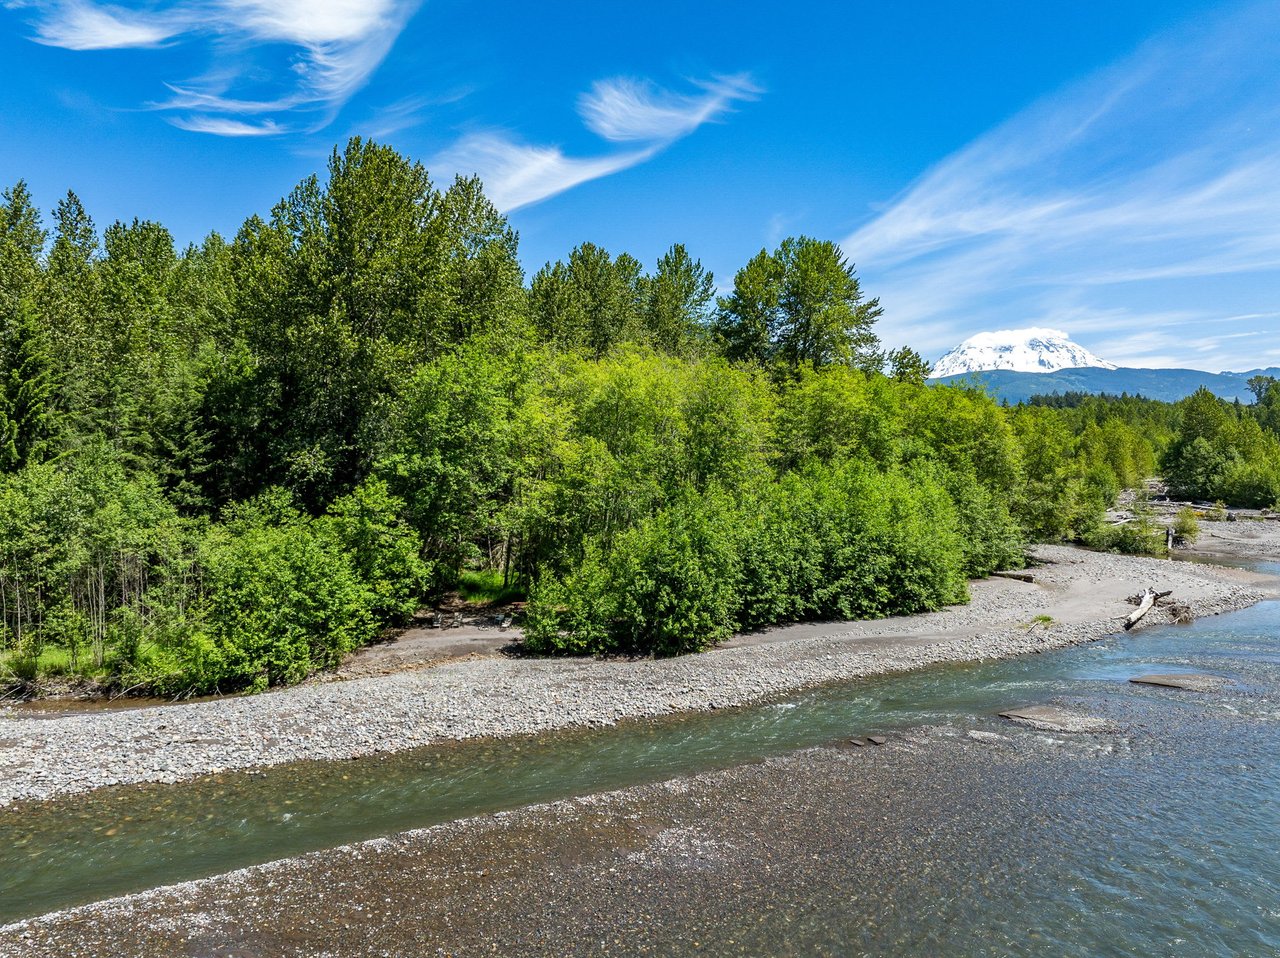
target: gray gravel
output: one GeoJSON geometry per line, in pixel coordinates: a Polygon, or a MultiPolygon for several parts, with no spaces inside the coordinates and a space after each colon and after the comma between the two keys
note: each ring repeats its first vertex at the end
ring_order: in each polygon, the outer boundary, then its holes
{"type": "MultiPolygon", "coordinates": [[[[443,740],[531,733],[567,727],[609,725],[623,719],[742,705],[805,687],[953,661],[998,658],[1089,642],[1117,631],[1119,619],[1131,609],[1122,599],[1151,583],[1189,605],[1197,617],[1239,609],[1266,597],[1267,579],[1238,571],[1157,560],[1094,554],[1064,547],[1041,547],[1037,554],[1051,565],[1035,570],[1035,585],[1003,580],[975,584],[973,603],[924,616],[783,630],[757,643],[679,659],[626,661],[471,659],[420,671],[301,687],[255,696],[155,708],[32,719],[13,709],[0,716],[0,805],[128,783],[172,782],[205,774],[305,760],[340,759],[414,748],[443,740]],[[1041,614],[1054,618],[1048,626],[1032,621],[1041,614]]],[[[1168,620],[1157,610],[1143,625],[1168,620]]]]}

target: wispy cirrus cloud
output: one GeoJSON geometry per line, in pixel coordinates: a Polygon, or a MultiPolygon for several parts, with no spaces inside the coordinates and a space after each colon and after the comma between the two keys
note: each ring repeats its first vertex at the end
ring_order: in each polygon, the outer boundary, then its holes
{"type": "Polygon", "coordinates": [[[169,96],[150,105],[182,129],[228,136],[279,134],[301,128],[315,130],[327,125],[349,98],[368,82],[417,8],[421,0],[172,0],[137,9],[82,0],[8,0],[7,7],[29,9],[36,42],[76,50],[142,48],[181,44],[204,47],[212,67],[200,76],[165,83],[169,96]]]}
{"type": "Polygon", "coordinates": [[[531,145],[502,130],[470,133],[437,156],[431,165],[481,176],[487,194],[501,210],[508,212],[549,198],[588,181],[611,175],[647,161],[680,139],[731,110],[736,102],[753,99],[762,92],[745,73],[693,83],[698,92],[682,94],[659,87],[651,81],[624,77],[598,81],[578,99],[578,112],[586,127],[607,142],[634,144],[633,148],[592,156],[570,157],[557,145],[531,145]]]}
{"type": "Polygon", "coordinates": [[[442,94],[436,95],[413,94],[376,107],[371,114],[363,119],[357,129],[361,133],[379,140],[420,124],[432,108],[457,103],[467,98],[473,90],[467,86],[459,86],[442,94]]]}
{"type": "Polygon", "coordinates": [[[260,123],[251,123],[226,117],[206,116],[197,115],[188,117],[174,117],[169,120],[176,127],[192,132],[205,133],[229,137],[271,136],[280,134],[283,130],[272,120],[265,120],[260,123]]]}
{"type": "Polygon", "coordinates": [[[699,90],[697,94],[681,94],[656,87],[651,81],[624,77],[598,81],[578,101],[579,113],[587,127],[606,140],[622,142],[670,140],[689,134],[705,123],[716,119],[731,109],[735,101],[752,99],[762,92],[746,74],[738,74],[694,83],[699,90]]]}
{"type": "Polygon", "coordinates": [[[437,157],[433,165],[478,174],[484,183],[486,194],[498,209],[508,212],[554,196],[582,183],[627,169],[653,156],[660,147],[656,147],[596,157],[576,158],[566,156],[559,147],[528,145],[501,134],[489,132],[469,135],[437,157]]]}
{"type": "Polygon", "coordinates": [[[1065,328],[1106,359],[1134,362],[1143,343],[1150,347],[1147,364],[1241,364],[1277,333],[1276,319],[1258,306],[1274,306],[1272,291],[1280,277],[1280,72],[1280,21],[1271,5],[1256,4],[1235,9],[1217,21],[1153,38],[1133,55],[1029,107],[936,166],[845,242],[869,289],[882,298],[891,335],[933,354],[982,329],[1042,325],[1065,328]],[[1229,315],[1256,315],[1259,325],[1230,338],[1213,334],[1229,315]]]}
{"type": "MultiPolygon", "coordinates": [[[[146,12],[138,12],[112,5],[101,5],[74,1],[59,4],[53,9],[41,7],[42,12],[52,13],[37,20],[35,39],[42,44],[80,51],[91,50],[156,47],[187,29],[184,18],[173,18],[146,12]]],[[[28,6],[23,3],[8,3],[10,7],[28,6]]]]}

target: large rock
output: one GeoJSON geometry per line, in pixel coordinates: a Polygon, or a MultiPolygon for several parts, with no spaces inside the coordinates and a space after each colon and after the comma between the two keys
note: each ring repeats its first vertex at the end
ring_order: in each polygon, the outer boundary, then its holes
{"type": "Polygon", "coordinates": [[[1050,705],[1029,705],[1006,710],[999,713],[1001,717],[1042,730],[1073,733],[1101,732],[1112,731],[1115,727],[1106,719],[1050,705]]]}
{"type": "Polygon", "coordinates": [[[1202,692],[1218,691],[1227,686],[1234,684],[1231,680],[1218,676],[1203,674],[1149,674],[1130,678],[1130,683],[1202,692]]]}

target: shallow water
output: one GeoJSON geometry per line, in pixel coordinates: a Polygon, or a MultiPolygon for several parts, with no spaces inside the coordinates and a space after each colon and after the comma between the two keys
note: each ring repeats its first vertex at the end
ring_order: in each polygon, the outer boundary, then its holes
{"type": "MultiPolygon", "coordinates": [[[[1045,737],[1045,776],[1063,775],[1048,813],[1066,829],[1087,822],[1087,828],[1017,882],[1025,907],[1007,915],[1008,886],[999,903],[941,888],[935,906],[876,929],[874,952],[969,954],[1280,954],[1280,693],[1280,602],[1183,626],[1155,628],[1069,650],[1006,661],[942,667],[815,690],[749,708],[527,739],[461,744],[393,756],[224,775],[178,785],[122,788],[0,811],[0,921],[322,848],[481,813],[734,765],[852,736],[925,725],[1009,733],[995,711],[1022,704],[1059,701],[1113,717],[1126,732],[1116,736],[1045,737]],[[1210,696],[1130,685],[1134,674],[1202,671],[1231,678],[1236,684],[1210,696]],[[1119,757],[1071,773],[1052,762],[1053,750],[1106,749],[1119,757]]],[[[841,899],[797,892],[792,915],[784,903],[751,933],[764,953],[846,953],[866,932],[841,899]]],[[[1008,855],[1039,833],[1008,822],[1008,855]]]]}

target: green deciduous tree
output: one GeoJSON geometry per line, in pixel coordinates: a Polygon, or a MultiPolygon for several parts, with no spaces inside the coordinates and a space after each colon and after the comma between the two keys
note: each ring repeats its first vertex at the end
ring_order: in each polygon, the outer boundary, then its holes
{"type": "Polygon", "coordinates": [[[545,265],[533,278],[530,293],[530,310],[534,325],[542,338],[562,348],[585,350],[589,355],[599,358],[618,345],[641,337],[641,317],[644,301],[641,264],[625,252],[615,259],[604,249],[589,242],[576,247],[565,262],[545,265]]]}
{"type": "Polygon", "coordinates": [[[673,355],[689,355],[706,338],[715,291],[713,275],[702,267],[701,262],[692,259],[682,244],[675,244],[659,259],[655,273],[645,282],[643,314],[646,339],[657,348],[673,355]]]}
{"type": "Polygon", "coordinates": [[[878,370],[884,361],[873,327],[882,312],[878,299],[865,300],[853,267],[836,244],[805,237],[787,239],[771,254],[762,250],[735,277],[734,290],[720,301],[716,329],[726,355],[733,360],[776,361],[785,367],[847,365],[867,370],[878,370]]]}

